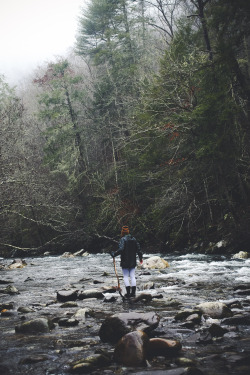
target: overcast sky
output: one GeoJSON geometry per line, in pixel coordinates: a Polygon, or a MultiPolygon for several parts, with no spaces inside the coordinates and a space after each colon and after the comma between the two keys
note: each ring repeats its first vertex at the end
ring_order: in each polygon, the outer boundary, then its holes
{"type": "Polygon", "coordinates": [[[12,84],[18,84],[25,76],[30,74],[37,66],[52,60],[57,56],[65,55],[70,48],[74,46],[76,33],[78,26],[78,18],[81,14],[81,7],[86,4],[87,0],[0,0],[0,74],[4,75],[8,83],[12,84]]]}

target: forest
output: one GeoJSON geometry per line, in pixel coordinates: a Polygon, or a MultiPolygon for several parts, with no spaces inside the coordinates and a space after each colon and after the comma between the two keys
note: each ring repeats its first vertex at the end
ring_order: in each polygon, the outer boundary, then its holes
{"type": "Polygon", "coordinates": [[[128,225],[144,251],[159,252],[187,251],[216,252],[216,243],[223,241],[223,251],[249,250],[250,232],[250,1],[243,0],[90,0],[79,16],[78,32],[72,53],[38,67],[34,75],[23,88],[11,87],[1,75],[0,82],[0,255],[55,253],[84,249],[90,252],[101,252],[116,248],[122,225],[128,225]]]}

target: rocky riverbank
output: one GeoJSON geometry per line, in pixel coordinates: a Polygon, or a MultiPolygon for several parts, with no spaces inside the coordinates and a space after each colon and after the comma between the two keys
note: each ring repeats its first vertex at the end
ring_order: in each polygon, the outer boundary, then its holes
{"type": "Polygon", "coordinates": [[[135,299],[123,300],[117,290],[117,282],[110,256],[105,254],[92,255],[86,253],[75,256],[69,254],[59,257],[28,258],[23,261],[15,261],[2,258],[0,271],[1,349],[0,371],[2,375],[17,374],[59,374],[64,375],[72,373],[110,374],[199,375],[249,374],[250,364],[250,300],[249,259],[210,257],[202,255],[172,256],[145,256],[143,268],[137,270],[137,295],[135,299]]]}

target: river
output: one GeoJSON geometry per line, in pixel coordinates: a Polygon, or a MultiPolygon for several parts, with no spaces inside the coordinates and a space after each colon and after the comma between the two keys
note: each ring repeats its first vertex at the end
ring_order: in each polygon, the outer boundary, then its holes
{"type": "MultiPolygon", "coordinates": [[[[137,269],[136,273],[137,279],[138,295],[151,285],[147,292],[161,294],[163,298],[155,299],[148,303],[139,302],[138,304],[123,302],[118,292],[112,295],[116,297],[116,301],[106,302],[102,299],[89,299],[77,301],[77,306],[66,309],[61,308],[62,303],[57,301],[57,292],[63,290],[84,290],[117,285],[112,259],[109,254],[101,254],[65,258],[60,256],[25,258],[27,266],[20,269],[5,269],[14,259],[0,259],[0,264],[6,267],[0,270],[0,305],[11,303],[13,307],[9,314],[1,314],[0,321],[1,328],[0,367],[0,375],[19,374],[30,374],[34,375],[47,374],[68,375],[70,363],[82,356],[103,350],[113,351],[112,345],[101,342],[98,334],[101,324],[106,317],[119,312],[136,311],[140,312],[155,311],[161,318],[158,329],[158,336],[162,332],[169,333],[170,338],[182,341],[182,356],[195,361],[200,374],[211,375],[238,374],[247,374],[250,366],[246,358],[250,353],[250,325],[242,324],[230,327],[228,335],[212,340],[195,340],[194,336],[200,333],[206,322],[188,329],[174,321],[175,313],[185,309],[194,309],[197,304],[209,301],[236,301],[235,306],[232,310],[234,314],[250,314],[250,298],[249,293],[237,294],[238,286],[250,287],[250,259],[233,259],[229,257],[198,254],[156,254],[168,261],[171,267],[161,270],[149,270],[137,269]],[[88,308],[91,312],[84,321],[73,327],[63,327],[57,326],[49,334],[32,335],[15,334],[15,326],[22,321],[44,316],[53,319],[64,316],[71,316],[78,308],[88,308]],[[19,294],[9,294],[2,292],[7,285],[15,286],[19,294]],[[31,308],[30,312],[25,314],[18,311],[20,307],[31,308]]],[[[178,365],[170,359],[157,358],[148,368],[132,369],[113,364],[102,370],[102,373],[123,375],[128,374],[157,374],[178,369],[178,365]]],[[[121,270],[117,259],[117,269],[121,278],[121,270]]],[[[154,255],[144,254],[144,260],[154,255]]],[[[221,325],[221,320],[215,322],[221,325]]],[[[100,370],[92,373],[99,374],[100,370]]]]}

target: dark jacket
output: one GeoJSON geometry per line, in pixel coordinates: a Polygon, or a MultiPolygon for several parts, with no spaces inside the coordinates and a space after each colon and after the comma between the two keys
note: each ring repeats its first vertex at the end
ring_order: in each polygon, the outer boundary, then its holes
{"type": "Polygon", "coordinates": [[[126,268],[130,269],[136,267],[136,257],[137,253],[141,262],[142,260],[142,253],[140,249],[140,246],[136,239],[129,234],[121,238],[120,243],[119,241],[119,246],[118,250],[114,253],[111,255],[115,257],[118,255],[121,255],[121,262],[120,264],[122,268],[126,268]]]}

